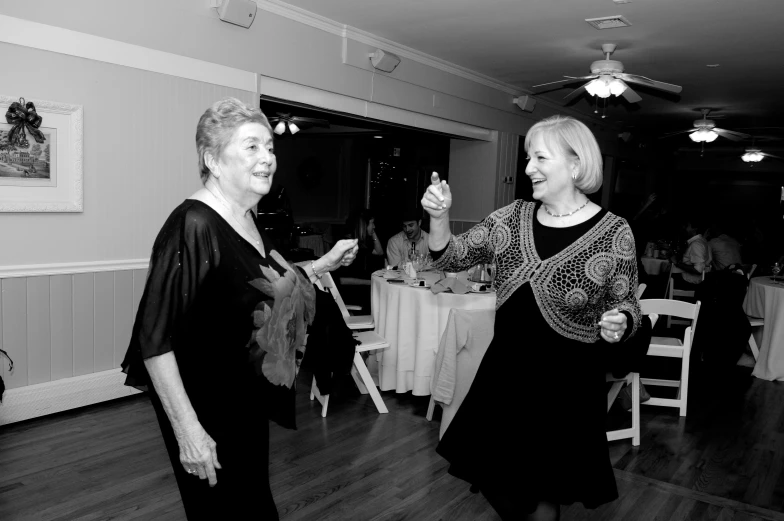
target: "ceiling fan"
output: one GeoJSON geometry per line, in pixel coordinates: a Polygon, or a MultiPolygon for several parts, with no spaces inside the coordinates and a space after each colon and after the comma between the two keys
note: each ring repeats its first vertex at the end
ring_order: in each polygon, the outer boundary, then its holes
{"type": "Polygon", "coordinates": [[[267,119],[273,126],[275,134],[281,135],[285,133],[287,128],[292,135],[304,128],[318,127],[329,128],[330,124],[327,120],[303,117],[297,116],[293,116],[289,113],[275,113],[278,115],[267,119]]]}
{"type": "Polygon", "coordinates": [[[720,136],[734,141],[738,141],[750,138],[750,135],[734,131],[718,128],[713,120],[706,119],[711,109],[705,108],[700,110],[703,115],[702,119],[695,120],[693,123],[693,128],[674,132],[662,135],[660,138],[666,138],[685,133],[688,133],[691,140],[698,143],[709,143],[714,141],[720,136]]]}
{"type": "Polygon", "coordinates": [[[572,99],[586,91],[591,95],[606,99],[609,95],[622,96],[630,103],[635,103],[643,99],[629,87],[628,83],[641,85],[655,89],[677,94],[682,91],[682,86],[661,82],[642,76],[624,73],[624,66],[620,61],[610,60],[610,55],[617,49],[615,44],[608,43],[602,45],[602,51],[605,55],[605,59],[592,62],[590,67],[591,75],[580,77],[564,76],[568,79],[532,86],[533,90],[562,83],[571,83],[581,80],[591,80],[567,95],[564,99],[572,99]]]}
{"type": "Polygon", "coordinates": [[[771,154],[765,153],[759,148],[752,147],[746,148],[741,158],[744,162],[751,163],[755,163],[760,162],[763,158],[768,157],[776,159],[784,159],[784,158],[771,154]]]}

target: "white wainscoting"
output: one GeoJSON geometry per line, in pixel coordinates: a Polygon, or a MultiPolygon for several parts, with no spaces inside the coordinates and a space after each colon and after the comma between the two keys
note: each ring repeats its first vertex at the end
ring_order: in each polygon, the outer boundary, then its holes
{"type": "Polygon", "coordinates": [[[0,347],[9,353],[14,362],[14,369],[10,372],[8,361],[0,356],[0,372],[7,388],[0,410],[0,425],[132,394],[135,390],[125,387],[119,369],[129,343],[136,312],[143,291],[147,273],[147,261],[132,260],[90,263],[0,268],[0,347]]]}

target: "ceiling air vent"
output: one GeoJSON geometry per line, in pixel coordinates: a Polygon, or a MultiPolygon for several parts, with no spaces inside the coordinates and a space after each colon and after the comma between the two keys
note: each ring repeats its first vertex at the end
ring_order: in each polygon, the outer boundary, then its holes
{"type": "Polygon", "coordinates": [[[585,19],[585,21],[599,30],[622,27],[627,27],[632,25],[630,21],[623,16],[610,16],[606,17],[585,19]]]}

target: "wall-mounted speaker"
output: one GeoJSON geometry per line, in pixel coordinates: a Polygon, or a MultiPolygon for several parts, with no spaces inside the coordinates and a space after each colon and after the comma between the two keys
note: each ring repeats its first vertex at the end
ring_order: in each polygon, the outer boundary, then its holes
{"type": "Polygon", "coordinates": [[[533,112],[537,101],[528,95],[514,98],[514,103],[522,110],[528,112],[533,112]]]}
{"type": "Polygon", "coordinates": [[[395,69],[401,61],[399,57],[389,52],[378,49],[373,53],[370,53],[369,56],[372,66],[376,69],[389,73],[395,69]]]}
{"type": "Polygon", "coordinates": [[[238,25],[245,28],[249,28],[255,19],[257,8],[257,4],[251,0],[222,0],[217,7],[218,15],[222,21],[238,25]]]}

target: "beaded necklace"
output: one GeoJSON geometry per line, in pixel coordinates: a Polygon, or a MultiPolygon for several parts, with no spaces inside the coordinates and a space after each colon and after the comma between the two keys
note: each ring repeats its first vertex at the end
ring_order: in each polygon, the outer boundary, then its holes
{"type": "Polygon", "coordinates": [[[575,210],[571,212],[562,214],[555,214],[550,212],[545,204],[542,205],[542,207],[547,214],[553,217],[565,217],[570,216],[578,212],[585,207],[586,207],[590,200],[587,200],[584,204],[575,210]]]}

